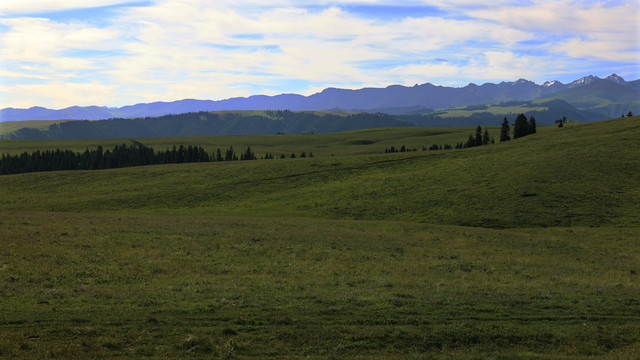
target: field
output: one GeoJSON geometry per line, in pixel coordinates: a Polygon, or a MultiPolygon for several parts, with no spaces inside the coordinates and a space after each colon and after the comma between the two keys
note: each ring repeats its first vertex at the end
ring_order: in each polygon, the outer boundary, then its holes
{"type": "MultiPolygon", "coordinates": [[[[447,143],[454,145],[458,142],[465,142],[470,134],[475,134],[475,127],[411,128],[384,128],[350,131],[338,133],[321,134],[240,136],[225,136],[166,138],[142,138],[137,140],[146,145],[152,147],[156,150],[165,150],[175,145],[193,145],[200,146],[210,153],[216,151],[219,147],[222,151],[232,145],[236,150],[245,150],[249,145],[259,157],[268,152],[279,155],[284,154],[288,156],[294,152],[298,154],[302,151],[311,152],[315,155],[326,156],[339,156],[365,154],[383,154],[385,148],[392,146],[399,147],[404,144],[408,147],[421,149],[423,145],[428,147],[434,143],[442,145],[447,143]]],[[[37,150],[55,150],[63,145],[65,149],[81,152],[87,149],[94,149],[101,144],[106,150],[123,143],[129,143],[129,139],[105,139],[103,140],[33,141],[5,141],[0,143],[0,153],[17,154],[26,151],[31,152],[37,150]]],[[[499,127],[486,127],[494,137],[499,137],[499,127]]]]}
{"type": "MultiPolygon", "coordinates": [[[[431,129],[411,128],[315,135],[218,138],[141,139],[158,150],[174,144],[192,144],[208,148],[251,145],[258,154],[273,145],[273,153],[313,151],[315,158],[152,166],[109,170],[21,174],[0,176],[0,357],[9,358],[109,358],[486,359],[632,359],[640,357],[640,153],[640,117],[541,129],[538,134],[513,141],[470,149],[382,154],[388,145],[418,146],[465,140],[474,129],[431,129]]],[[[98,143],[80,142],[3,142],[1,153],[53,147],[83,149],[98,143]]]]}
{"type": "Polygon", "coordinates": [[[43,130],[47,129],[50,125],[55,124],[59,124],[67,120],[35,120],[33,121],[12,121],[0,122],[0,135],[7,135],[16,131],[19,129],[27,127],[36,129],[43,130]]]}

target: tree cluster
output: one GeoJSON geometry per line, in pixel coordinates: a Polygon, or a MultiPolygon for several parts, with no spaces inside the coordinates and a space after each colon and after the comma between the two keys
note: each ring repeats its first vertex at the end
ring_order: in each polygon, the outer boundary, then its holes
{"type": "MultiPolygon", "coordinates": [[[[0,160],[0,174],[13,174],[31,172],[69,170],[92,170],[161,164],[223,161],[256,160],[257,156],[249,147],[238,156],[231,146],[223,152],[220,148],[210,156],[202,147],[194,146],[174,146],[170,149],[156,152],[153,148],[145,146],[139,142],[133,140],[131,145],[123,144],[117,145],[111,150],[104,151],[102,145],[94,150],[87,149],[83,152],[74,152],[70,150],[39,150],[32,153],[25,152],[19,155],[9,155],[3,154],[0,160]]],[[[300,157],[313,157],[313,153],[302,152],[300,157]]],[[[267,152],[263,159],[274,159],[273,154],[267,152]]],[[[280,158],[286,158],[283,153],[280,158]]]]}
{"type": "Polygon", "coordinates": [[[515,121],[513,135],[514,139],[536,133],[536,123],[535,119],[532,115],[528,121],[527,117],[522,113],[518,115],[515,121]]]}
{"type": "Polygon", "coordinates": [[[402,147],[396,147],[392,146],[389,148],[385,148],[385,153],[391,153],[404,152],[417,151],[417,149],[415,148],[411,148],[407,147],[404,145],[400,146],[402,147]]]}
{"type": "MultiPolygon", "coordinates": [[[[522,113],[517,116],[517,117],[513,126],[513,139],[536,133],[537,132],[536,125],[536,120],[532,114],[529,119],[522,113]]],[[[504,117],[501,127],[500,140],[502,142],[510,140],[511,138],[510,134],[511,130],[507,117],[504,117]]]]}
{"type": "Polygon", "coordinates": [[[563,117],[563,119],[558,120],[554,121],[556,122],[554,123],[558,125],[558,127],[563,127],[566,122],[567,124],[567,120],[566,117],[563,117]]]}
{"type": "Polygon", "coordinates": [[[117,168],[157,164],[200,162],[210,161],[210,157],[201,147],[187,146],[174,147],[170,150],[155,152],[152,148],[135,141],[130,145],[125,144],[117,145],[111,150],[104,151],[102,145],[94,150],[87,149],[83,152],[75,152],[68,150],[38,150],[30,154],[26,152],[19,155],[7,155],[3,154],[0,160],[0,174],[12,174],[30,172],[66,170],[84,170],[117,168]]]}
{"type": "Polygon", "coordinates": [[[484,145],[491,143],[495,143],[494,139],[489,135],[488,129],[485,128],[484,133],[481,126],[477,126],[475,133],[476,135],[470,134],[468,139],[466,143],[461,147],[467,148],[484,145]]]}

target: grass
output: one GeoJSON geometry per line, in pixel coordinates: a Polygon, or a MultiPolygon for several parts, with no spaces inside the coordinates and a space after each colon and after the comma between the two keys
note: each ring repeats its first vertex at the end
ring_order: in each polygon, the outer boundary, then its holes
{"type": "Polygon", "coordinates": [[[48,129],[50,125],[55,124],[59,124],[68,120],[34,120],[30,121],[12,121],[0,122],[0,135],[7,135],[12,133],[20,129],[25,128],[31,128],[35,129],[44,130],[48,129]]]}
{"type": "MultiPolygon", "coordinates": [[[[453,145],[459,142],[465,142],[470,134],[475,134],[475,127],[462,127],[426,128],[413,127],[409,128],[387,128],[360,130],[329,134],[275,135],[266,135],[198,137],[172,138],[142,138],[137,140],[148,146],[152,147],[157,151],[166,149],[176,145],[193,145],[202,147],[210,154],[219,148],[223,151],[231,145],[238,151],[245,150],[247,146],[251,147],[258,156],[263,156],[267,152],[277,155],[284,154],[288,156],[294,152],[299,155],[301,151],[312,152],[316,156],[339,156],[384,153],[385,148],[392,146],[399,147],[404,145],[408,147],[421,149],[423,145],[428,147],[434,143],[442,145],[447,143],[453,145]]],[[[86,149],[95,149],[101,144],[106,150],[129,140],[125,139],[99,139],[97,140],[33,141],[0,141],[0,153],[17,154],[27,151],[32,152],[38,150],[53,150],[63,147],[80,153],[86,149]]],[[[491,135],[498,138],[500,131],[498,127],[487,127],[491,135]]]]}
{"type": "Polygon", "coordinates": [[[636,351],[639,334],[637,232],[632,229],[532,229],[500,230],[379,221],[351,221],[286,218],[227,218],[221,217],[21,212],[10,215],[3,213],[2,235],[12,241],[2,243],[2,349],[7,357],[81,357],[159,355],[170,358],[191,357],[229,352],[232,340],[236,357],[326,358],[330,356],[372,358],[456,354],[462,358],[473,358],[479,354],[521,354],[532,351],[538,357],[555,358],[553,354],[576,358],[589,355],[615,358],[618,351],[636,351]]]}
{"type": "MultiPolygon", "coordinates": [[[[273,136],[287,151],[327,143],[327,152],[314,158],[227,163],[169,165],[107,170],[21,174],[0,177],[0,334],[0,358],[280,358],[303,359],[349,358],[360,359],[631,359],[640,357],[640,255],[639,247],[640,121],[636,118],[544,129],[538,134],[501,144],[457,151],[381,154],[377,151],[359,155],[351,141],[378,138],[376,144],[431,143],[418,128],[328,135],[273,136]]],[[[219,143],[221,139],[189,139],[189,141],[219,143]]]]}
{"type": "Polygon", "coordinates": [[[486,109],[478,110],[468,110],[465,108],[459,108],[436,110],[440,117],[444,118],[457,117],[469,117],[475,113],[486,112],[495,115],[508,115],[533,112],[536,111],[544,111],[548,110],[548,107],[544,107],[526,106],[529,104],[524,104],[522,105],[512,106],[490,105],[486,109]]]}

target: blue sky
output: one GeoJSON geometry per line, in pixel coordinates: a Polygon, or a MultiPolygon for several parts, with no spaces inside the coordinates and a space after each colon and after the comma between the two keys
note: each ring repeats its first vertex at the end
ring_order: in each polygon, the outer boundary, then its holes
{"type": "Polygon", "coordinates": [[[614,72],[628,80],[640,78],[640,9],[637,1],[499,0],[430,0],[402,2],[379,0],[327,1],[285,0],[259,1],[163,0],[141,1],[105,0],[3,0],[0,4],[0,108],[41,106],[59,108],[75,105],[120,106],[144,102],[177,100],[187,98],[218,99],[259,94],[299,93],[309,95],[328,87],[353,88],[430,83],[447,86],[464,86],[469,83],[513,81],[523,77],[538,83],[554,80],[568,82],[587,75],[606,76],[614,72]]]}

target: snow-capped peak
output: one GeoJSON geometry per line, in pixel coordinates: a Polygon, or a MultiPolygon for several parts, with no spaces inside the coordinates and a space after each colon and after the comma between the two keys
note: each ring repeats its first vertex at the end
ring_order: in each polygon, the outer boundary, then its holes
{"type": "Polygon", "coordinates": [[[554,81],[547,81],[542,85],[546,87],[551,87],[560,85],[564,85],[562,83],[556,80],[552,80],[554,81]]]}
{"type": "Polygon", "coordinates": [[[588,76],[584,77],[583,77],[577,80],[576,80],[569,84],[569,87],[575,87],[587,85],[595,81],[596,80],[600,79],[599,77],[591,75],[588,76]]]}
{"type": "Polygon", "coordinates": [[[626,84],[626,82],[623,78],[616,74],[611,74],[604,79],[607,80],[615,82],[619,84],[626,84]]]}

